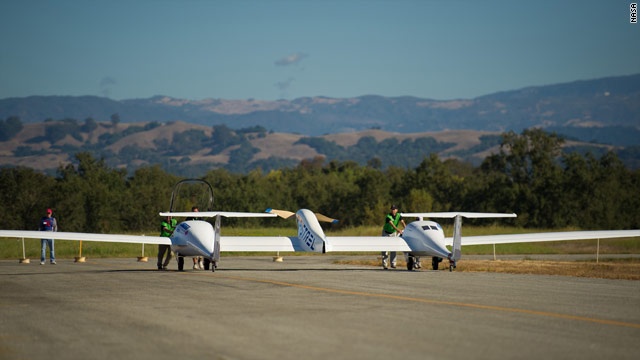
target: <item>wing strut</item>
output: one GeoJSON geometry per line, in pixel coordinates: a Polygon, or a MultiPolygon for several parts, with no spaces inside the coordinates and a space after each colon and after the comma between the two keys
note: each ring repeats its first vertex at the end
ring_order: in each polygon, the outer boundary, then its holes
{"type": "Polygon", "coordinates": [[[453,239],[452,254],[451,258],[448,260],[452,261],[451,267],[456,268],[456,263],[461,257],[461,235],[462,215],[455,215],[454,224],[453,239]]]}
{"type": "Polygon", "coordinates": [[[211,270],[214,272],[218,265],[220,257],[220,253],[221,221],[221,215],[217,215],[215,218],[214,235],[214,247],[213,252],[211,255],[212,264],[211,262],[211,270]]]}

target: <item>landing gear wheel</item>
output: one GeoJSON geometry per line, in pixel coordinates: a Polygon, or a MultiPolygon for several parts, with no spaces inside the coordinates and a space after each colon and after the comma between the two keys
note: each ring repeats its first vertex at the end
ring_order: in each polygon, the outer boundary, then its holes
{"type": "Polygon", "coordinates": [[[434,270],[438,270],[439,268],[439,264],[442,260],[442,258],[438,257],[432,257],[432,269],[434,270]]]}
{"type": "Polygon", "coordinates": [[[178,271],[183,271],[184,267],[184,257],[180,256],[178,256],[178,271]]]}
{"type": "Polygon", "coordinates": [[[456,268],[456,264],[455,260],[450,260],[449,271],[451,272],[456,268]]]}
{"type": "Polygon", "coordinates": [[[203,258],[203,266],[204,270],[209,270],[210,268],[211,261],[210,260],[205,258],[204,260],[203,258]]]}
{"type": "Polygon", "coordinates": [[[415,262],[415,260],[414,256],[409,255],[407,259],[407,264],[406,264],[408,272],[409,271],[413,271],[415,262]]]}

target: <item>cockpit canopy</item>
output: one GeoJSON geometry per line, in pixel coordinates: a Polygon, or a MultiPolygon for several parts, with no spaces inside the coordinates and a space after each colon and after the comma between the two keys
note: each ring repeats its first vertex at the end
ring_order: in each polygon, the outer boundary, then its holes
{"type": "Polygon", "coordinates": [[[436,223],[432,223],[434,224],[426,224],[421,226],[424,231],[435,230],[443,230],[440,224],[436,223]]]}

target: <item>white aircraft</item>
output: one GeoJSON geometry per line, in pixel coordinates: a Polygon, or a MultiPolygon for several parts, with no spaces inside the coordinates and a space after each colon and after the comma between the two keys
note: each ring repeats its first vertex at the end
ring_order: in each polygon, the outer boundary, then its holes
{"type": "MultiPolygon", "coordinates": [[[[499,218],[516,217],[516,214],[460,212],[402,213],[402,217],[415,217],[419,220],[408,223],[401,236],[395,237],[371,236],[353,236],[330,237],[325,235],[318,221],[338,221],[319,214],[315,214],[303,208],[295,213],[298,229],[298,238],[290,238],[291,244],[287,244],[287,240],[277,245],[277,239],[273,241],[272,251],[307,251],[322,252],[397,251],[404,252],[407,257],[407,269],[411,271],[418,267],[420,256],[432,256],[432,269],[437,270],[443,258],[449,259],[449,270],[452,271],[461,257],[461,245],[497,244],[531,242],[598,239],[640,236],[640,230],[579,231],[479,236],[462,237],[461,232],[462,218],[499,218]],[[445,237],[442,226],[434,221],[424,220],[425,217],[434,218],[454,218],[453,238],[445,237]]],[[[291,218],[294,214],[288,211],[267,209],[268,212],[277,214],[284,218],[291,218]]],[[[241,244],[234,244],[238,251],[241,244]]],[[[245,241],[246,246],[254,245],[245,241]]],[[[252,251],[247,248],[242,251],[252,251]]]]}
{"type": "Polygon", "coordinates": [[[160,216],[193,217],[203,218],[208,217],[215,217],[215,228],[208,222],[200,220],[189,220],[178,223],[174,231],[170,237],[133,235],[104,234],[69,232],[51,232],[16,230],[0,230],[0,237],[9,238],[34,238],[39,239],[43,238],[59,240],[68,240],[148,244],[171,245],[171,250],[175,253],[178,260],[178,270],[183,270],[184,262],[184,257],[202,256],[205,260],[205,267],[207,271],[210,263],[214,272],[220,259],[220,245],[221,237],[220,233],[222,217],[276,217],[276,214],[262,213],[208,211],[206,212],[161,212],[160,216]]]}
{"type": "Polygon", "coordinates": [[[439,261],[444,258],[450,260],[449,271],[453,270],[461,256],[461,245],[496,244],[523,242],[552,241],[623,237],[640,237],[640,230],[586,231],[463,237],[461,233],[461,218],[482,218],[515,217],[515,214],[476,213],[462,212],[434,213],[402,213],[406,217],[415,217],[419,219],[408,224],[401,237],[366,236],[326,236],[318,221],[338,221],[305,209],[298,210],[295,214],[288,211],[268,209],[266,213],[230,212],[216,211],[194,212],[160,212],[160,216],[187,217],[215,217],[215,224],[200,220],[190,220],[179,223],[170,237],[107,234],[63,232],[50,232],[15,230],[0,230],[0,237],[9,238],[48,238],[64,240],[77,240],[107,242],[120,242],[146,244],[169,244],[178,259],[178,269],[183,271],[184,257],[201,256],[205,259],[205,267],[215,271],[219,264],[221,251],[276,252],[294,252],[298,251],[324,253],[332,252],[385,251],[399,251],[407,253],[407,270],[413,270],[419,256],[431,256],[433,269],[437,270],[439,261]],[[276,217],[289,218],[295,216],[299,233],[295,237],[275,236],[221,236],[221,217],[276,217]],[[455,218],[453,238],[446,238],[442,228],[438,223],[424,219],[424,217],[455,218]]]}

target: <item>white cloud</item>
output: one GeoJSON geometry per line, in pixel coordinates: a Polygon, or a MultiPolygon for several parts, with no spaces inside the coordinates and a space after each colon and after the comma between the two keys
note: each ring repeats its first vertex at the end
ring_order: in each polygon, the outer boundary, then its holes
{"type": "Polygon", "coordinates": [[[308,54],[300,52],[295,52],[297,53],[294,53],[277,60],[274,64],[277,66],[283,66],[296,65],[300,63],[304,58],[308,57],[308,54]]]}

